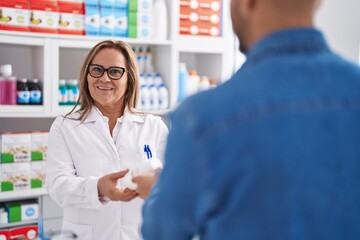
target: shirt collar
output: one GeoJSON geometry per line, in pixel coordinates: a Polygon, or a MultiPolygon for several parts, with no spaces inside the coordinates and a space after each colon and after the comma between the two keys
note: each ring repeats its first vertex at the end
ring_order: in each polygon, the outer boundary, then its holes
{"type": "MultiPolygon", "coordinates": [[[[121,122],[125,120],[123,119],[127,119],[130,121],[135,122],[144,123],[145,119],[145,114],[143,114],[139,112],[132,113],[128,110],[127,106],[124,110],[124,114],[117,120],[121,122]]],[[[108,123],[108,118],[102,114],[102,112],[94,105],[93,105],[88,116],[85,120],[84,122],[92,122],[97,121],[101,118],[104,122],[108,123]]]]}
{"type": "Polygon", "coordinates": [[[247,60],[250,61],[256,59],[261,59],[269,55],[275,55],[283,53],[294,52],[307,52],[311,51],[315,52],[320,51],[329,51],[329,48],[324,37],[322,33],[314,28],[291,28],[272,33],[260,40],[251,47],[246,55],[247,55],[247,60]]]}

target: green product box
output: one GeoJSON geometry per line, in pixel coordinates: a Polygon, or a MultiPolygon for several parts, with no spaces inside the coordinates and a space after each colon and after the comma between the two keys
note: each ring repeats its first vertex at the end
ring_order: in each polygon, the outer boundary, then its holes
{"type": "Polygon", "coordinates": [[[31,183],[30,181],[31,188],[41,188],[45,186],[46,167],[46,162],[44,161],[40,161],[36,162],[31,162],[31,183]]]}
{"type": "Polygon", "coordinates": [[[39,161],[46,160],[47,145],[48,139],[48,132],[32,132],[31,135],[31,160],[34,161],[39,161]]]}
{"type": "Polygon", "coordinates": [[[138,7],[138,0],[129,0],[129,4],[128,7],[129,11],[137,11],[138,7]]]}
{"type": "Polygon", "coordinates": [[[12,191],[25,190],[30,189],[30,162],[25,162],[27,163],[13,163],[1,164],[1,191],[12,191]]]}
{"type": "Polygon", "coordinates": [[[137,26],[135,25],[129,25],[128,32],[128,37],[131,38],[137,38],[137,26]]]}
{"type": "Polygon", "coordinates": [[[133,25],[135,26],[137,25],[137,21],[138,13],[133,11],[130,11],[128,14],[128,23],[129,25],[133,25]]]}
{"type": "Polygon", "coordinates": [[[5,133],[1,135],[0,140],[1,163],[4,163],[29,162],[31,159],[31,134],[29,133],[5,133]]]}
{"type": "Polygon", "coordinates": [[[9,224],[10,223],[16,222],[20,222],[21,220],[21,215],[22,213],[21,208],[21,204],[19,203],[12,203],[7,205],[8,213],[9,224]]]}

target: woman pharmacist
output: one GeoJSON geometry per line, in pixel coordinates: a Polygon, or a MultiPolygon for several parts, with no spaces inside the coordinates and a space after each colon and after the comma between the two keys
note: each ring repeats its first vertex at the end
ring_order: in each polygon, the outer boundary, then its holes
{"type": "Polygon", "coordinates": [[[143,202],[135,191],[128,188],[126,184],[132,178],[127,169],[134,169],[140,162],[150,157],[162,159],[166,141],[168,130],[161,118],[146,114],[136,112],[135,107],[138,94],[138,70],[135,55],[130,46],[123,42],[107,40],[99,43],[91,49],[86,57],[81,69],[80,80],[80,98],[81,106],[79,111],[72,111],[68,114],[57,118],[52,125],[49,136],[48,149],[48,162],[46,183],[49,194],[63,209],[63,219],[62,230],[69,230],[75,233],[79,239],[113,240],[127,240],[140,239],[139,228],[141,221],[141,209],[143,202]]]}

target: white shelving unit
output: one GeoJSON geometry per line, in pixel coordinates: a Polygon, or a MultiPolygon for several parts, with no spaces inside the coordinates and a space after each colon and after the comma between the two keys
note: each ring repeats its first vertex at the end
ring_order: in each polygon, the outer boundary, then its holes
{"type": "MultiPolygon", "coordinates": [[[[0,105],[0,131],[17,131],[48,130],[55,117],[69,112],[73,108],[69,106],[58,106],[58,83],[60,79],[78,78],[82,62],[89,49],[101,40],[108,39],[105,37],[71,36],[67,35],[4,31],[0,31],[0,64],[13,64],[13,74],[19,78],[37,78],[42,81],[43,91],[43,106],[8,106],[0,105]]],[[[177,106],[178,84],[178,68],[180,60],[186,62],[188,69],[196,69],[200,75],[206,75],[211,79],[215,79],[222,82],[228,79],[233,72],[232,68],[235,54],[233,33],[230,22],[228,1],[223,1],[223,33],[221,38],[179,36],[178,32],[179,0],[166,0],[169,13],[169,40],[163,41],[121,38],[132,46],[149,46],[154,54],[154,68],[162,75],[170,95],[170,110],[149,111],[154,114],[163,115],[177,106]]],[[[39,198],[39,202],[51,203],[45,189],[6,193],[0,191],[0,202],[17,199],[39,198]]],[[[58,224],[58,219],[54,218],[54,225],[58,224]]],[[[42,205],[42,209],[47,207],[42,205]]]]}

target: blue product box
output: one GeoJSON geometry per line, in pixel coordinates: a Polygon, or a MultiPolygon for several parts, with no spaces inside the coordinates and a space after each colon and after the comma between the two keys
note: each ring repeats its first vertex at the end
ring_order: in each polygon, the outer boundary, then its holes
{"type": "Polygon", "coordinates": [[[115,9],[123,9],[127,10],[128,8],[128,0],[115,0],[115,1],[114,5],[115,9]]]}
{"type": "Polygon", "coordinates": [[[115,8],[115,22],[114,35],[120,37],[127,37],[128,35],[128,14],[127,9],[119,8],[115,8]]]}
{"type": "Polygon", "coordinates": [[[86,35],[94,36],[98,36],[100,33],[100,14],[99,5],[85,5],[85,31],[86,35]]]}
{"type": "Polygon", "coordinates": [[[103,7],[114,7],[115,0],[99,0],[100,2],[100,6],[103,7]]]}
{"type": "Polygon", "coordinates": [[[84,1],[85,5],[99,6],[99,0],[86,0],[84,1]]]}
{"type": "Polygon", "coordinates": [[[112,7],[107,7],[101,6],[100,9],[100,35],[103,36],[113,36],[114,34],[115,19],[114,12],[114,8],[112,7]]]}

